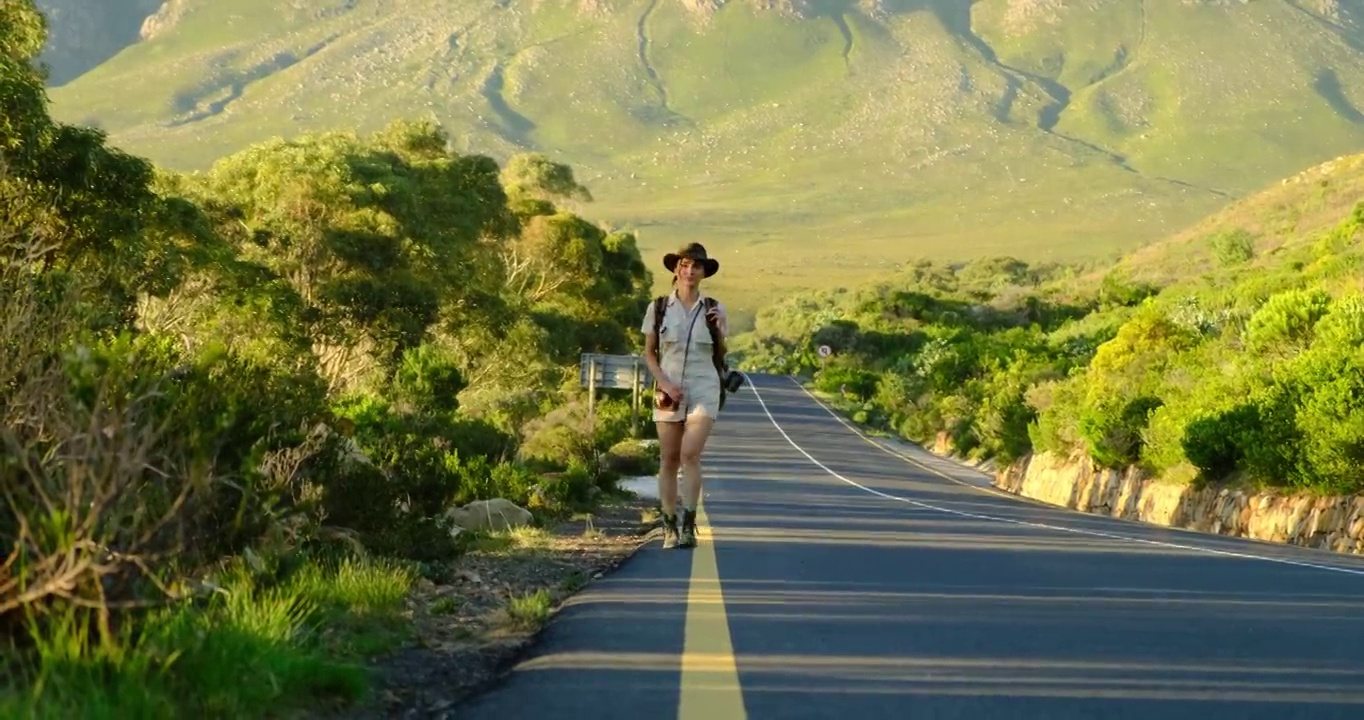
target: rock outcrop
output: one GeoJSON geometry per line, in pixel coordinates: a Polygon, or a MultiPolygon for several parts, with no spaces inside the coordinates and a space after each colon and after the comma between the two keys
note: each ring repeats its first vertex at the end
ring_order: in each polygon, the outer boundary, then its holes
{"type": "Polygon", "coordinates": [[[144,41],[152,39],[162,34],[176,25],[185,14],[187,9],[185,0],[168,0],[153,14],[145,18],[140,29],[140,38],[144,41]]]}
{"type": "Polygon", "coordinates": [[[138,41],[145,21],[162,6],[162,0],[101,0],[97,3],[86,0],[36,0],[37,7],[47,17],[49,33],[48,43],[39,59],[50,67],[49,83],[53,85],[64,84],[107,60],[138,41]]]}
{"type": "Polygon", "coordinates": [[[448,509],[445,514],[446,519],[454,526],[468,531],[491,531],[495,532],[529,525],[533,519],[530,512],[503,498],[475,501],[461,507],[453,507],[448,509]]]}
{"type": "Polygon", "coordinates": [[[1027,456],[995,473],[994,486],[1015,494],[1085,512],[1219,534],[1356,554],[1364,553],[1364,496],[1320,496],[1303,493],[1254,493],[1222,488],[1201,488],[1154,478],[1136,469],[1121,471],[1101,469],[1084,456],[1063,457],[1046,452],[1027,456]]]}

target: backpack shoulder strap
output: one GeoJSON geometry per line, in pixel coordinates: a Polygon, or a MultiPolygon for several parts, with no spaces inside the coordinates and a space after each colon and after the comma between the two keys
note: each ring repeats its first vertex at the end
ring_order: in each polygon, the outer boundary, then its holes
{"type": "Polygon", "coordinates": [[[666,296],[660,296],[654,299],[653,310],[654,310],[653,323],[653,333],[657,341],[659,335],[666,311],[666,296]]]}
{"type": "MultiPolygon", "coordinates": [[[[707,325],[712,341],[712,361],[720,380],[720,393],[718,410],[723,411],[726,404],[728,392],[726,386],[726,378],[728,371],[726,358],[727,350],[724,339],[720,336],[720,330],[717,323],[711,322],[707,317],[707,325]]],[[[706,313],[718,307],[718,301],[711,297],[704,297],[703,302],[703,308],[706,313]]]]}
{"type": "MultiPolygon", "coordinates": [[[[718,325],[712,322],[707,317],[707,326],[713,342],[712,350],[713,356],[713,362],[719,372],[723,375],[726,369],[726,360],[727,350],[724,339],[720,335],[720,331],[718,325]]],[[[718,306],[718,300],[706,296],[703,300],[703,306],[706,312],[718,306]]]]}

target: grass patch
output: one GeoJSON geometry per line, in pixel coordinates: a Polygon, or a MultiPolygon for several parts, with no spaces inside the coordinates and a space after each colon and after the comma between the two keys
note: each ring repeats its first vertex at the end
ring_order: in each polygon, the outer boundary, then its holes
{"type": "Polygon", "coordinates": [[[560,586],[563,592],[567,594],[574,594],[585,588],[589,580],[589,576],[584,572],[580,570],[576,570],[561,582],[560,586]]]}
{"type": "Polygon", "coordinates": [[[338,562],[308,562],[283,578],[272,580],[253,573],[239,561],[222,573],[208,596],[152,610],[106,634],[98,630],[87,612],[72,609],[28,622],[32,647],[12,652],[18,661],[0,692],[0,716],[38,718],[177,718],[194,716],[252,718],[285,709],[327,706],[359,700],[368,690],[368,675],[360,661],[368,655],[397,646],[406,636],[407,625],[402,615],[403,600],[415,576],[407,567],[380,561],[345,560],[338,562]]]}
{"type": "Polygon", "coordinates": [[[512,629],[524,631],[532,631],[543,625],[548,619],[552,610],[552,596],[546,588],[541,588],[524,595],[514,596],[509,600],[505,610],[508,626],[512,629]]]}
{"type": "Polygon", "coordinates": [[[480,533],[473,538],[468,546],[470,551],[488,553],[511,553],[519,551],[542,550],[548,547],[552,539],[550,533],[543,528],[531,526],[522,526],[503,530],[480,533]]]}
{"type": "Polygon", "coordinates": [[[461,604],[456,598],[450,597],[443,597],[432,603],[430,607],[430,613],[437,615],[451,615],[457,612],[461,604]]]}

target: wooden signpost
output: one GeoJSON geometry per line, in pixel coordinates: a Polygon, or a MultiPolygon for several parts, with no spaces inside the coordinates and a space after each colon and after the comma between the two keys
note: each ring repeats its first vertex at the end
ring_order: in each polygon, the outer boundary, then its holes
{"type": "Polygon", "coordinates": [[[638,433],[644,389],[648,375],[647,365],[641,355],[616,355],[585,353],[580,357],[580,385],[589,391],[589,417],[594,419],[597,390],[602,389],[628,389],[632,391],[633,429],[638,433]]]}

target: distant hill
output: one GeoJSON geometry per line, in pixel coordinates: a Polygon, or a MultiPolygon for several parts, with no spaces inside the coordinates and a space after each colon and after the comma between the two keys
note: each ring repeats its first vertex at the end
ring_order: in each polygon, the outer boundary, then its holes
{"type": "Polygon", "coordinates": [[[1306,169],[1234,202],[1172,236],[1137,249],[1111,267],[1099,269],[1090,278],[1113,271],[1126,279],[1160,285],[1171,283],[1193,284],[1201,277],[1228,264],[1238,252],[1244,259],[1231,263],[1250,273],[1262,269],[1282,270],[1286,257],[1296,257],[1293,251],[1318,244],[1364,201],[1364,154],[1344,156],[1306,169]]]}
{"type": "MultiPolygon", "coordinates": [[[[1001,254],[1060,260],[1124,250],[1173,233],[1235,199],[1312,165],[1364,148],[1364,0],[1163,1],[1131,0],[500,0],[232,0],[172,0],[121,52],[73,81],[51,88],[55,112],[62,120],[100,125],[119,145],[174,168],[203,168],[223,154],[264,138],[338,126],[370,130],[399,115],[436,117],[453,131],[461,148],[502,158],[522,149],[540,149],[572,164],[597,199],[579,211],[596,220],[637,227],[648,253],[698,238],[727,264],[716,285],[745,305],[795,286],[847,284],[913,256],[964,257],[1001,254]]],[[[70,10],[55,19],[56,37],[77,20],[70,10]]],[[[95,12],[106,3],[46,0],[95,12]]]]}

